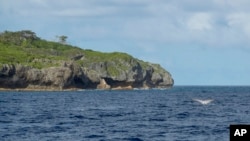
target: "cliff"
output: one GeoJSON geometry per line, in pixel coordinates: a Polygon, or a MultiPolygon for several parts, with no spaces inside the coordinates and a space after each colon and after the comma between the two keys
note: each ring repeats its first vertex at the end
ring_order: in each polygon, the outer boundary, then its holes
{"type": "Polygon", "coordinates": [[[103,53],[95,51],[82,49],[62,43],[52,42],[43,40],[36,36],[34,32],[30,31],[8,32],[6,31],[0,34],[0,88],[5,89],[15,89],[38,90],[52,90],[75,89],[121,89],[144,88],[164,88],[171,87],[174,83],[170,73],[165,70],[159,65],[146,62],[135,58],[125,53],[113,52],[115,53],[103,53]]]}

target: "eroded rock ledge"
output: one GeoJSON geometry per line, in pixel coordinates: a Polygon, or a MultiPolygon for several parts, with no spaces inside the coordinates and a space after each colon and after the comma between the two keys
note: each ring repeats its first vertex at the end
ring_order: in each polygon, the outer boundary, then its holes
{"type": "MultiPolygon", "coordinates": [[[[118,90],[138,88],[148,89],[149,88],[167,88],[172,86],[174,82],[170,74],[158,65],[149,65],[143,69],[139,62],[127,64],[127,68],[119,71],[112,74],[108,70],[110,66],[115,67],[115,63],[111,61],[107,62],[94,63],[87,67],[83,67],[73,62],[63,62],[61,66],[38,69],[18,64],[14,65],[5,64],[0,67],[0,88],[3,89],[35,90],[60,90],[95,89],[109,89],[118,90]]],[[[125,61],[120,63],[126,63],[125,61]]]]}

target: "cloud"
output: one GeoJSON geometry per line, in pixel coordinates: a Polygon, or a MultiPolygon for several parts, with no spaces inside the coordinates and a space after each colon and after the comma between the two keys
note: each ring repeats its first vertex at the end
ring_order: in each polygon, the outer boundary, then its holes
{"type": "MultiPolygon", "coordinates": [[[[10,18],[12,22],[20,21],[20,19],[32,20],[36,25],[48,24],[48,28],[50,23],[61,23],[61,29],[64,25],[64,29],[75,32],[82,31],[95,38],[99,39],[100,37],[110,39],[116,37],[122,38],[136,42],[155,42],[175,44],[199,44],[209,46],[220,46],[245,45],[250,45],[249,36],[250,38],[250,19],[249,21],[250,11],[248,7],[250,3],[248,0],[227,1],[225,0],[213,0],[209,1],[191,0],[180,1],[172,0],[159,0],[155,1],[151,0],[128,0],[124,1],[112,0],[106,0],[105,2],[101,0],[73,0],[69,1],[49,0],[27,0],[19,1],[9,0],[0,2],[0,13],[4,16],[10,18]]],[[[78,33],[72,33],[79,36],[86,37],[78,33]]]]}
{"type": "Polygon", "coordinates": [[[244,4],[250,3],[246,1],[240,0],[239,3],[235,2],[219,1],[211,1],[207,2],[194,0],[189,0],[184,2],[176,1],[172,1],[164,2],[157,4],[157,3],[150,5],[146,8],[150,14],[144,18],[127,22],[125,26],[125,30],[124,34],[131,38],[135,40],[148,41],[150,40],[156,42],[183,44],[199,44],[203,46],[217,47],[236,46],[234,47],[245,46],[245,47],[250,45],[249,39],[250,25],[248,19],[249,15],[245,5],[244,4]],[[241,10],[240,14],[236,12],[241,10]]]}
{"type": "Polygon", "coordinates": [[[208,13],[196,13],[191,16],[190,17],[187,22],[187,25],[190,30],[196,30],[200,31],[211,30],[213,27],[213,21],[212,16],[208,13]]]}
{"type": "Polygon", "coordinates": [[[248,17],[250,16],[250,13],[233,13],[235,14],[231,14],[227,16],[228,24],[230,27],[238,30],[243,32],[244,33],[249,37],[250,37],[250,21],[248,17]]]}
{"type": "Polygon", "coordinates": [[[55,16],[59,16],[74,17],[84,17],[89,16],[87,17],[96,16],[101,16],[111,14],[115,12],[113,11],[117,10],[111,7],[97,7],[93,8],[89,8],[81,9],[83,8],[75,9],[64,9],[56,11],[53,12],[54,17],[55,16]]]}

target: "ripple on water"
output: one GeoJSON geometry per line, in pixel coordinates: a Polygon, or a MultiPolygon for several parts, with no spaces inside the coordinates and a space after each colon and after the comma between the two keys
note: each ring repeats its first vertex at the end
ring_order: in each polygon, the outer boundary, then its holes
{"type": "Polygon", "coordinates": [[[147,141],[152,140],[156,141],[171,140],[183,140],[187,141],[198,140],[216,140],[225,141],[229,140],[229,125],[233,123],[249,123],[250,111],[249,113],[250,87],[244,88],[232,88],[233,92],[228,88],[198,87],[177,87],[170,90],[160,91],[155,90],[149,91],[106,91],[60,92],[41,92],[37,93],[29,92],[4,92],[0,93],[0,136],[1,140],[6,141],[18,140],[19,141],[27,141],[42,140],[40,141],[55,140],[66,141],[70,140],[111,141],[147,141]],[[202,98],[208,98],[208,95],[212,95],[214,102],[205,106],[196,103],[191,99],[195,97],[202,98]]]}

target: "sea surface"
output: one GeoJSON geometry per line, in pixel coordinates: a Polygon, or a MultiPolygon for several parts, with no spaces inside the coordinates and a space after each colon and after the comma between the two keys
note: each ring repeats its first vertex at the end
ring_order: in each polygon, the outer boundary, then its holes
{"type": "Polygon", "coordinates": [[[144,90],[122,91],[100,91],[94,90],[86,91],[44,92],[0,92],[0,140],[3,141],[229,141],[229,124],[250,124],[250,87],[206,87],[176,86],[171,89],[163,90],[144,90]],[[214,99],[210,104],[203,105],[192,99],[214,99]]]}

